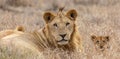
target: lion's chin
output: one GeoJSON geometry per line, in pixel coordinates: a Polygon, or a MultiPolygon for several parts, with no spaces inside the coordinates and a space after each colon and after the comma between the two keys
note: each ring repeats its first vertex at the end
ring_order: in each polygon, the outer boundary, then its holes
{"type": "Polygon", "coordinates": [[[59,46],[60,45],[64,45],[68,44],[68,41],[60,41],[62,42],[57,42],[59,46]]]}

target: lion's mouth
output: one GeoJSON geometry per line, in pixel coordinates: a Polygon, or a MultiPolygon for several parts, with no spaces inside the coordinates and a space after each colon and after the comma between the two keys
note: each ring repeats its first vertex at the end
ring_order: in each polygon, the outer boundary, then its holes
{"type": "Polygon", "coordinates": [[[65,42],[69,40],[63,39],[56,42],[65,42]]]}
{"type": "Polygon", "coordinates": [[[60,45],[64,45],[68,44],[68,40],[64,39],[63,39],[56,42],[60,45]]]}

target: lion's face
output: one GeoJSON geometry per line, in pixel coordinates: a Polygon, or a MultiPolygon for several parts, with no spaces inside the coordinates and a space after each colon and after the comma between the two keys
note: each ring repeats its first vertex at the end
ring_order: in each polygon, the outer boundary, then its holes
{"type": "Polygon", "coordinates": [[[92,37],[91,35],[91,38],[94,43],[96,47],[103,51],[106,47],[106,46],[109,41],[109,36],[99,36],[97,37],[93,35],[92,37]]]}
{"type": "Polygon", "coordinates": [[[48,26],[49,30],[50,34],[51,32],[52,37],[54,37],[54,38],[57,43],[57,44],[61,45],[65,45],[68,44],[71,38],[72,32],[73,34],[75,24],[75,20],[77,16],[77,14],[75,10],[71,10],[69,11],[65,14],[62,13],[62,11],[60,12],[56,15],[55,15],[50,12],[48,12],[44,14],[44,18],[48,26]]]}
{"type": "Polygon", "coordinates": [[[71,37],[70,37],[73,31],[74,24],[73,21],[72,21],[68,18],[64,16],[61,18],[57,17],[53,20],[55,21],[52,21],[52,22],[48,24],[49,28],[51,31],[51,33],[56,40],[58,44],[67,44],[69,41],[71,37]]]}

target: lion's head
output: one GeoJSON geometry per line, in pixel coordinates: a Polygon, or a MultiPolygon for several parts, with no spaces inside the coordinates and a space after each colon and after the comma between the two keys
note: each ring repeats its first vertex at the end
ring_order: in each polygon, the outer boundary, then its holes
{"type": "Polygon", "coordinates": [[[75,25],[75,21],[77,16],[77,14],[76,10],[73,9],[68,11],[67,13],[63,13],[61,8],[60,10],[59,8],[59,12],[57,14],[51,13],[53,12],[48,12],[44,13],[44,16],[43,16],[47,26],[51,35],[57,43],[59,45],[65,45],[69,43],[71,39],[72,33],[73,33],[75,28],[74,29],[75,25]]]}
{"type": "Polygon", "coordinates": [[[91,38],[94,43],[96,48],[102,50],[100,51],[104,51],[105,48],[108,47],[107,44],[108,43],[110,39],[109,40],[109,36],[98,36],[92,35],[91,38]]]}

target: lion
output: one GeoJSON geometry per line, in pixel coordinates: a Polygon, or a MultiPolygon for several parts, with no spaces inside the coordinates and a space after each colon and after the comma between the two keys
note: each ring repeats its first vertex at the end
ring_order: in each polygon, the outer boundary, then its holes
{"type": "Polygon", "coordinates": [[[15,33],[21,33],[25,31],[24,28],[25,27],[19,26],[18,26],[14,29],[16,30],[4,30],[0,32],[0,38],[2,38],[15,33]]]}
{"type": "Polygon", "coordinates": [[[18,39],[25,41],[27,43],[31,44],[31,46],[36,46],[34,47],[40,50],[38,51],[45,51],[45,49],[50,48],[52,50],[57,49],[71,52],[78,51],[82,52],[81,51],[82,49],[82,45],[81,41],[82,41],[77,27],[75,22],[77,17],[77,11],[74,9],[69,10],[67,13],[63,12],[63,8],[60,8],[58,12],[57,13],[47,12],[44,13],[43,17],[46,24],[45,25],[42,29],[34,31],[35,32],[29,33],[25,33],[21,35],[16,37],[17,36],[13,37],[15,35],[7,36],[7,38],[3,38],[3,39],[7,39],[6,40],[11,38],[13,42],[14,39],[20,40],[18,39]]]}
{"type": "Polygon", "coordinates": [[[110,41],[109,36],[97,36],[93,35],[92,34],[91,39],[95,45],[96,50],[101,51],[101,52],[105,51],[106,48],[109,48],[108,43],[110,41]]]}
{"type": "Polygon", "coordinates": [[[56,48],[62,49],[66,51],[75,51],[76,49],[81,50],[81,45],[82,47],[81,42],[81,38],[79,34],[79,31],[78,30],[75,22],[77,17],[77,11],[74,9],[70,10],[66,13],[63,12],[63,8],[60,8],[58,13],[54,14],[56,13],[49,12],[45,12],[43,16],[44,20],[46,23],[44,28],[40,30],[38,34],[37,33],[36,31],[37,36],[38,35],[41,35],[41,39],[39,40],[44,41],[46,42],[48,47],[53,48],[53,49],[56,48]],[[42,39],[44,40],[41,40],[42,39]]]}

